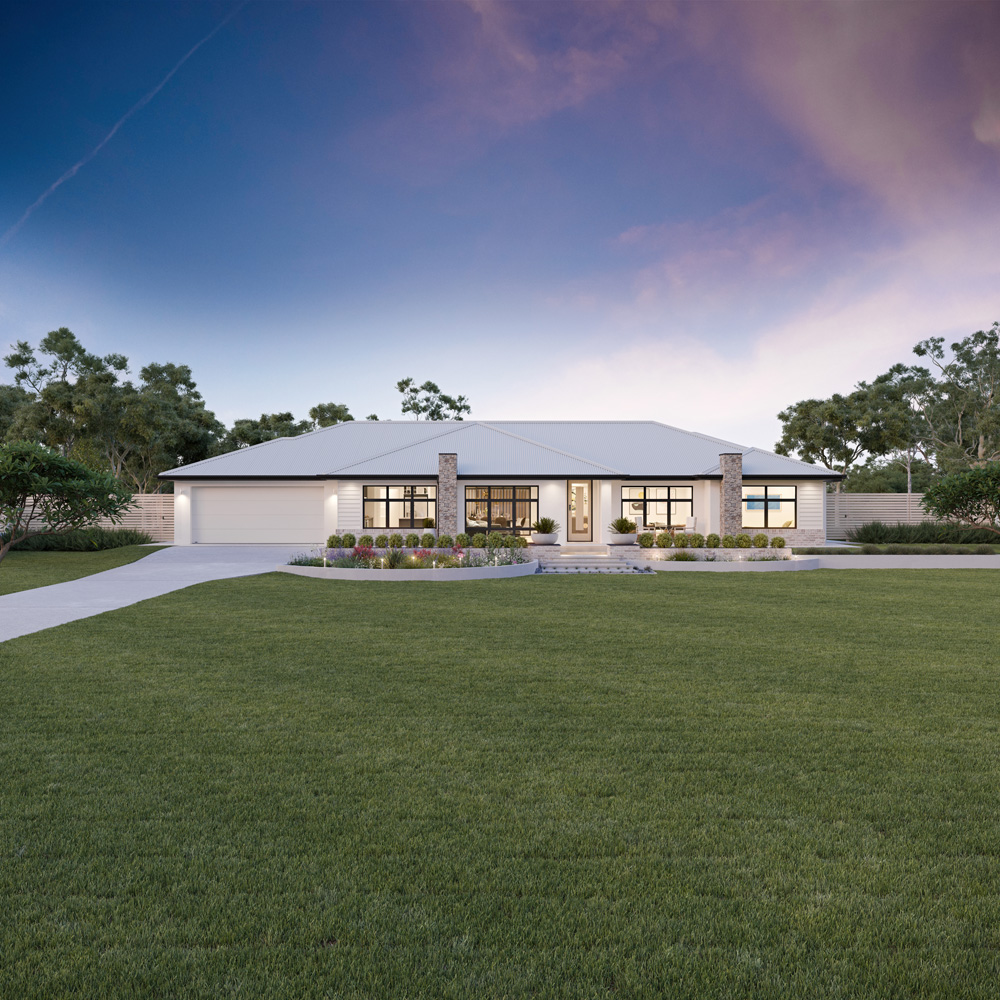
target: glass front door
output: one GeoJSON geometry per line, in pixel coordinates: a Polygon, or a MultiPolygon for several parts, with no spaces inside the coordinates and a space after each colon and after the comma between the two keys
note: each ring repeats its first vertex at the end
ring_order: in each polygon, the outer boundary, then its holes
{"type": "Polygon", "coordinates": [[[592,481],[569,481],[568,486],[568,528],[567,541],[589,542],[593,540],[592,529],[591,504],[592,481]]]}

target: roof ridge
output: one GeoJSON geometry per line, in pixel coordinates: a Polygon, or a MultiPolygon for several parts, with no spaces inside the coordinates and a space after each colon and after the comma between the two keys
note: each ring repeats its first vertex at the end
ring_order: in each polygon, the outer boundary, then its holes
{"type": "MultiPolygon", "coordinates": [[[[454,426],[440,433],[423,438],[419,441],[413,442],[353,461],[329,471],[325,475],[331,475],[335,473],[354,466],[369,462],[416,447],[460,431],[469,427],[477,425],[479,421],[455,421],[459,426],[454,426]]],[[[398,423],[410,424],[410,421],[398,421],[398,423]]]]}
{"type": "Polygon", "coordinates": [[[501,428],[492,426],[489,422],[477,421],[477,422],[493,431],[533,445],[562,456],[586,463],[614,474],[625,475],[622,471],[595,461],[580,455],[576,455],[532,439],[501,428]]]}

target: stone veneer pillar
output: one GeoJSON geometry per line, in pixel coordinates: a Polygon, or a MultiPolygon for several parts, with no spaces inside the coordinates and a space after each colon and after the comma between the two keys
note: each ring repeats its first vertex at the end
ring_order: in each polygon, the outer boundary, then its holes
{"type": "Polygon", "coordinates": [[[458,532],[458,504],[457,453],[439,453],[439,465],[437,495],[437,511],[436,526],[439,534],[448,534],[454,537],[458,532]]]}
{"type": "Polygon", "coordinates": [[[718,457],[722,474],[720,509],[720,535],[736,535],[742,531],[742,453],[723,453],[718,457]]]}

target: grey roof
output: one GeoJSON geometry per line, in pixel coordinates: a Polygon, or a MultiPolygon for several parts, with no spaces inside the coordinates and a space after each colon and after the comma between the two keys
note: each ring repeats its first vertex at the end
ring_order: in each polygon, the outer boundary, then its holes
{"type": "Polygon", "coordinates": [[[290,438],[281,438],[164,472],[161,478],[351,478],[400,476],[434,478],[438,472],[438,453],[452,452],[458,455],[458,474],[465,477],[504,476],[607,478],[644,477],[704,478],[720,476],[719,453],[742,452],[744,476],[772,476],[841,478],[831,470],[755,448],[650,421],[440,421],[353,421],[290,438]]]}

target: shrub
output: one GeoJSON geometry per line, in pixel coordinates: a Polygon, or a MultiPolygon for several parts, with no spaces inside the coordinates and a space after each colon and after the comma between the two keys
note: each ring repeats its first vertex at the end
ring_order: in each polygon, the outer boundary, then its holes
{"type": "Polygon", "coordinates": [[[471,548],[484,549],[487,545],[487,537],[485,533],[477,533],[472,536],[471,543],[471,548]]]}
{"type": "Polygon", "coordinates": [[[499,532],[494,531],[489,533],[486,537],[486,546],[491,549],[503,547],[504,545],[504,536],[499,532]]]}
{"type": "Polygon", "coordinates": [[[974,549],[975,554],[982,555],[989,555],[994,553],[993,549],[990,545],[984,544],[980,544],[974,549]]]}
{"type": "Polygon", "coordinates": [[[526,538],[522,536],[512,535],[504,536],[503,543],[504,547],[512,550],[514,549],[526,547],[528,543],[526,538]]]}
{"type": "Polygon", "coordinates": [[[736,548],[736,540],[733,535],[726,534],[721,539],[721,546],[724,548],[736,548]]]}
{"type": "Polygon", "coordinates": [[[356,536],[352,533],[345,533],[342,537],[342,544],[344,548],[353,548],[357,542],[356,536]]]}
{"type": "Polygon", "coordinates": [[[699,533],[692,533],[688,538],[689,543],[692,548],[703,548],[705,545],[705,539],[703,535],[699,533]]]}
{"type": "Polygon", "coordinates": [[[895,544],[919,544],[923,543],[944,544],[984,544],[997,541],[996,533],[983,529],[966,529],[953,525],[943,524],[928,520],[915,524],[889,524],[879,521],[868,522],[847,531],[848,540],[856,543],[895,544]]]}
{"type": "Polygon", "coordinates": [[[458,547],[465,548],[469,547],[470,543],[470,536],[466,533],[458,533],[455,539],[455,543],[458,547]]]}
{"type": "Polygon", "coordinates": [[[769,540],[767,535],[763,533],[756,533],[752,539],[752,546],[758,548],[767,548],[769,545],[769,540]]]}
{"type": "Polygon", "coordinates": [[[388,538],[388,547],[394,549],[399,549],[403,547],[403,538],[401,534],[397,533],[391,533],[388,538]]]}
{"type": "Polygon", "coordinates": [[[645,548],[653,548],[655,541],[655,535],[651,532],[644,532],[639,534],[637,540],[640,547],[645,548]]]}
{"type": "Polygon", "coordinates": [[[745,533],[740,533],[735,536],[735,546],[741,548],[750,548],[752,543],[750,535],[745,533]]]}
{"type": "Polygon", "coordinates": [[[881,554],[881,550],[878,545],[871,543],[864,543],[861,547],[861,552],[864,554],[881,554]]]}
{"type": "Polygon", "coordinates": [[[112,549],[132,545],[151,544],[153,539],[147,533],[127,528],[108,529],[96,527],[49,535],[35,535],[13,545],[11,550],[24,551],[86,551],[112,549]]]}
{"type": "Polygon", "coordinates": [[[289,559],[286,565],[295,566],[322,567],[323,563],[322,557],[313,556],[306,553],[300,553],[289,559]]]}
{"type": "Polygon", "coordinates": [[[689,538],[686,534],[680,533],[674,536],[674,546],[678,549],[686,549],[689,545],[689,538]]]}
{"type": "Polygon", "coordinates": [[[697,561],[697,557],[693,553],[686,551],[675,551],[669,558],[675,561],[697,561]]]}
{"type": "Polygon", "coordinates": [[[434,518],[427,517],[423,519],[422,526],[425,529],[431,528],[431,529],[435,527],[435,522],[434,518]]]}
{"type": "Polygon", "coordinates": [[[454,543],[453,537],[447,534],[443,534],[438,537],[437,544],[437,548],[445,548],[449,549],[453,547],[454,543]]]}
{"type": "Polygon", "coordinates": [[[363,548],[374,548],[374,540],[372,535],[368,534],[363,534],[358,540],[357,545],[363,548]]]}
{"type": "Polygon", "coordinates": [[[780,536],[774,536],[769,543],[771,548],[781,549],[785,547],[785,539],[780,536]]]}
{"type": "Polygon", "coordinates": [[[379,534],[375,539],[374,543],[375,547],[384,549],[388,547],[388,536],[385,534],[379,534]]]}
{"type": "Polygon", "coordinates": [[[656,540],[657,547],[666,548],[672,547],[673,539],[669,532],[664,531],[657,535],[656,540]]]}
{"type": "Polygon", "coordinates": [[[338,549],[342,547],[343,541],[340,535],[332,534],[327,540],[326,547],[330,549],[338,549]]]}
{"type": "Polygon", "coordinates": [[[405,564],[408,557],[401,546],[391,546],[387,552],[385,558],[385,567],[389,569],[399,569],[405,564]]]}
{"type": "Polygon", "coordinates": [[[435,536],[429,532],[425,532],[420,539],[420,545],[426,549],[430,549],[434,547],[436,543],[435,536]]]}
{"type": "Polygon", "coordinates": [[[637,532],[637,525],[635,521],[624,517],[619,517],[612,521],[608,526],[612,532],[620,534],[631,534],[637,532]]]}
{"type": "Polygon", "coordinates": [[[420,544],[420,537],[415,533],[407,533],[405,540],[405,548],[417,548],[420,544]]]}
{"type": "Polygon", "coordinates": [[[720,547],[721,539],[717,533],[710,533],[706,538],[706,546],[709,548],[716,548],[720,547]]]}
{"type": "Polygon", "coordinates": [[[551,534],[559,531],[561,526],[558,522],[551,518],[547,517],[541,517],[532,525],[532,529],[539,534],[551,534]]]}

